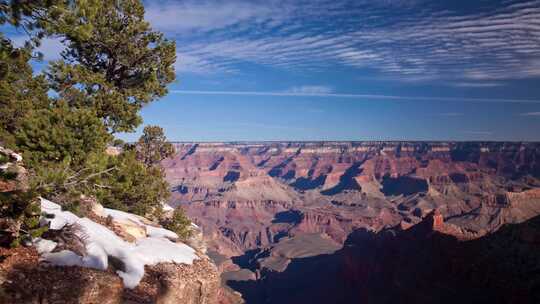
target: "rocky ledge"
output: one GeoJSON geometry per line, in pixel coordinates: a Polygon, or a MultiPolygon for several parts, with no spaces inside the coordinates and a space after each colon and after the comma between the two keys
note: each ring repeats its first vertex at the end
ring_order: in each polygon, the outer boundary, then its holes
{"type": "MultiPolygon", "coordinates": [[[[142,217],[112,209],[105,208],[91,198],[84,198],[90,211],[82,218],[70,212],[62,210],[61,206],[41,198],[42,217],[40,223],[50,229],[40,238],[29,244],[15,248],[0,248],[0,303],[101,303],[105,304],[128,303],[184,303],[193,304],[236,303],[241,301],[240,297],[222,288],[218,269],[205,253],[205,247],[198,227],[191,228],[198,231],[191,240],[180,241],[177,235],[142,217]]],[[[5,194],[11,191],[25,189],[27,176],[20,156],[6,149],[0,148],[4,161],[1,168],[3,172],[17,172],[17,177],[0,183],[0,191],[5,194]]]]}

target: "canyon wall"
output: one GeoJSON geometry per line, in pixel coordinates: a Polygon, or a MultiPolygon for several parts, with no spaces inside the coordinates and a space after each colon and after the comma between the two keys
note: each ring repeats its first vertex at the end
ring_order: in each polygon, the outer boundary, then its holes
{"type": "MultiPolygon", "coordinates": [[[[425,221],[427,216],[436,214],[434,227],[439,227],[438,232],[450,235],[461,242],[475,240],[495,232],[504,225],[524,222],[540,214],[540,143],[464,142],[245,142],[240,143],[176,143],[177,154],[162,163],[172,188],[171,205],[185,209],[192,220],[202,227],[210,255],[223,273],[222,279],[241,292],[251,303],[268,302],[265,289],[255,288],[258,294],[249,294],[251,289],[242,287],[269,283],[281,273],[299,276],[312,275],[296,269],[306,269],[302,261],[317,261],[317,257],[332,256],[359,230],[379,233],[392,229],[396,231],[406,231],[425,221]]],[[[325,265],[333,270],[346,259],[342,253],[333,265],[325,265]]]]}
{"type": "Polygon", "coordinates": [[[397,225],[409,226],[420,221],[424,215],[436,209],[448,220],[472,234],[481,235],[496,229],[505,223],[523,221],[539,213],[540,145],[535,143],[370,142],[254,143],[176,143],[177,155],[163,162],[168,180],[173,188],[172,205],[181,205],[196,222],[201,225],[210,244],[210,249],[226,256],[241,254],[247,250],[259,248],[275,243],[281,238],[304,233],[321,233],[329,236],[338,243],[342,243],[353,229],[365,227],[376,231],[397,225]]]}

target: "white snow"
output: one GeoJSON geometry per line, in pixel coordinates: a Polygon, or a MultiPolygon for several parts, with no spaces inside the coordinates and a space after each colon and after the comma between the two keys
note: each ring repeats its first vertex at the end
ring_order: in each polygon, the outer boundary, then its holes
{"type": "Polygon", "coordinates": [[[164,212],[174,211],[175,209],[169,205],[169,204],[165,202],[161,202],[162,207],[164,212]]]}
{"type": "Polygon", "coordinates": [[[10,155],[16,159],[16,162],[21,162],[23,159],[21,155],[16,153],[13,153],[10,155]]]}
{"type": "Polygon", "coordinates": [[[172,240],[176,240],[179,238],[177,234],[169,230],[162,228],[156,227],[143,223],[141,219],[136,215],[121,211],[107,208],[104,208],[105,215],[110,216],[115,220],[124,221],[131,221],[142,226],[146,227],[146,232],[149,237],[159,238],[159,237],[163,238],[167,238],[172,240]]]}
{"type": "Polygon", "coordinates": [[[53,241],[40,238],[39,238],[34,241],[34,245],[39,254],[49,253],[53,251],[56,248],[57,244],[57,243],[53,241]]]}
{"type": "MultiPolygon", "coordinates": [[[[50,229],[60,229],[67,224],[78,224],[83,228],[80,237],[86,239],[86,255],[82,257],[68,250],[52,253],[46,253],[42,255],[43,259],[55,265],[75,265],[104,270],[108,268],[108,256],[112,256],[123,262],[125,271],[116,271],[123,280],[124,284],[127,288],[133,288],[137,286],[144,275],[144,266],[166,262],[192,264],[193,260],[198,258],[194,249],[184,244],[171,242],[168,238],[176,234],[165,229],[146,225],[149,237],[139,239],[135,244],[124,241],[113,232],[107,228],[86,218],[80,218],[70,212],[62,211],[59,205],[42,198],[41,202],[43,214],[55,215],[53,219],[44,218],[44,221],[50,223],[50,229]]],[[[106,209],[105,213],[115,218],[128,219],[143,225],[142,221],[135,215],[120,211],[110,209],[106,209]]]]}
{"type": "Polygon", "coordinates": [[[62,266],[82,266],[83,262],[82,261],[82,257],[69,250],[63,250],[59,252],[50,253],[46,253],[41,256],[41,258],[55,265],[62,266]]]}
{"type": "Polygon", "coordinates": [[[176,240],[179,238],[177,234],[169,230],[162,228],[146,225],[146,229],[148,237],[161,238],[167,238],[172,240],[176,240]]]}
{"type": "Polygon", "coordinates": [[[137,224],[139,224],[144,225],[140,218],[136,215],[122,211],[113,209],[105,208],[103,209],[105,216],[110,216],[114,219],[122,221],[131,221],[137,224]]]}
{"type": "Polygon", "coordinates": [[[60,206],[52,202],[42,198],[41,203],[42,212],[46,214],[55,217],[49,218],[48,216],[44,217],[40,220],[41,224],[49,223],[50,224],[49,228],[52,230],[58,230],[62,229],[65,225],[70,224],[74,224],[79,218],[74,214],[70,212],[62,211],[60,206]]]}

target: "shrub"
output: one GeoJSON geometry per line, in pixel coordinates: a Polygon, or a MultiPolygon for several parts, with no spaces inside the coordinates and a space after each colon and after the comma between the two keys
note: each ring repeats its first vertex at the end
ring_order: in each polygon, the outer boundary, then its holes
{"type": "Polygon", "coordinates": [[[161,202],[167,199],[170,194],[168,185],[164,178],[164,174],[160,167],[148,167],[138,160],[137,160],[135,151],[128,150],[115,157],[113,156],[109,157],[110,167],[115,169],[101,179],[101,181],[105,186],[96,188],[94,193],[98,199],[104,206],[134,213],[139,215],[157,219],[162,209],[161,202]]]}
{"type": "Polygon", "coordinates": [[[174,232],[178,235],[181,240],[185,240],[189,239],[192,235],[192,231],[191,222],[187,216],[186,216],[184,211],[181,207],[177,207],[174,211],[172,217],[162,220],[161,224],[165,228],[174,232]]]}

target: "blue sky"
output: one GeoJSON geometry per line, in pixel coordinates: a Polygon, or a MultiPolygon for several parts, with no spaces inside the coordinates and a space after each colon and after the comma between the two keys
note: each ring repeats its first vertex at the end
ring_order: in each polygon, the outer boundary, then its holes
{"type": "MultiPolygon", "coordinates": [[[[153,27],[177,42],[177,81],[170,86],[170,94],[142,110],[145,124],[158,124],[164,127],[170,139],[179,141],[290,140],[540,140],[540,5],[540,1],[455,1],[400,0],[352,1],[338,0],[242,1],[168,0],[164,1],[145,1],[146,15],[153,27]]],[[[54,59],[59,47],[53,40],[44,44],[46,59],[54,59]]],[[[122,134],[123,139],[134,140],[136,134],[122,134]]]]}

